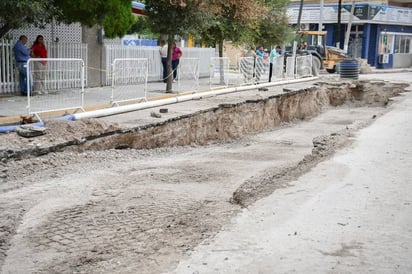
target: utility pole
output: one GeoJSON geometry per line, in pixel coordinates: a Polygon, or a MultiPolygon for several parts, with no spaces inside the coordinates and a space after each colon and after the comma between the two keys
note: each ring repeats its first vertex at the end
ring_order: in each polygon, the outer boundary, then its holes
{"type": "MultiPolygon", "coordinates": [[[[324,4],[324,0],[320,0],[320,15],[319,13],[320,17],[319,20],[318,31],[322,31],[323,29],[323,12],[324,4]]],[[[318,45],[322,45],[323,41],[321,40],[323,39],[322,36],[319,36],[318,39],[318,45]]]]}
{"type": "Polygon", "coordinates": [[[341,30],[341,14],[342,4],[342,0],[339,0],[338,3],[338,14],[337,31],[336,37],[335,39],[336,43],[336,47],[339,48],[340,48],[340,44],[341,30]]]}
{"type": "Polygon", "coordinates": [[[345,36],[344,45],[344,50],[346,54],[348,50],[348,46],[350,35],[351,29],[353,17],[355,5],[355,0],[352,0],[351,5],[351,9],[349,17],[349,22],[348,20],[347,28],[345,36]]]}
{"type": "Polygon", "coordinates": [[[298,15],[297,24],[296,31],[299,31],[300,29],[302,13],[303,8],[303,4],[304,0],[301,0],[300,3],[299,11],[298,15]]]}

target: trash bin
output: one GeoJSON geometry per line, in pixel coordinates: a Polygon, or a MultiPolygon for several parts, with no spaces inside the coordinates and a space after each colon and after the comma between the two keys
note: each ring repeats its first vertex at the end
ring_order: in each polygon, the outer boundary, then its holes
{"type": "Polygon", "coordinates": [[[339,65],[340,78],[345,78],[358,79],[359,77],[359,62],[356,60],[352,59],[348,59],[340,62],[339,65]]]}

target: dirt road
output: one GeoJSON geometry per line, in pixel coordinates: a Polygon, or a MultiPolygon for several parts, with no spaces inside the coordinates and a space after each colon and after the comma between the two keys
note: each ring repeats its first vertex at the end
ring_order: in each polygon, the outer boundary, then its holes
{"type": "MultiPolygon", "coordinates": [[[[78,151],[74,149],[51,153],[34,158],[2,162],[3,183],[0,188],[0,273],[155,273],[170,272],[201,243],[207,243],[239,213],[273,192],[299,193],[301,184],[296,184],[295,180],[339,149],[351,144],[359,130],[369,125],[389,110],[379,104],[345,104],[339,107],[328,107],[323,109],[320,115],[304,120],[294,120],[269,130],[220,143],[201,146],[196,145],[146,150],[120,149],[78,151]]],[[[205,273],[215,273],[202,263],[205,273]]],[[[339,177],[347,171],[343,169],[335,176],[339,177]]],[[[346,220],[337,220],[345,224],[346,220]]]]}
{"type": "Polygon", "coordinates": [[[320,164],[308,173],[295,180],[289,182],[288,187],[276,191],[268,197],[257,202],[233,219],[231,223],[224,226],[221,232],[210,241],[205,241],[191,254],[190,258],[180,263],[174,273],[412,273],[412,198],[410,194],[412,190],[412,94],[408,94],[407,98],[398,103],[389,113],[379,119],[369,127],[356,134],[352,145],[339,152],[331,159],[320,164]]]}

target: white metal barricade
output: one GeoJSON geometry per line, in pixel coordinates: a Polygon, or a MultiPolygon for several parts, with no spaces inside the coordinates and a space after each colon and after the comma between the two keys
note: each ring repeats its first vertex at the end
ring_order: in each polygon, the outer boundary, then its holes
{"type": "Polygon", "coordinates": [[[274,62],[272,72],[272,79],[273,81],[280,80],[284,79],[285,71],[285,61],[284,56],[279,56],[275,58],[274,57],[273,62],[274,62]]]}
{"type": "Polygon", "coordinates": [[[112,87],[111,104],[118,104],[122,102],[141,99],[146,100],[147,98],[148,65],[148,58],[122,58],[120,59],[114,59],[112,66],[112,87]]]}
{"type": "Polygon", "coordinates": [[[199,62],[200,62],[199,58],[180,58],[178,68],[177,79],[178,77],[178,87],[179,91],[197,91],[199,87],[199,62]]]}
{"type": "Polygon", "coordinates": [[[285,77],[285,78],[290,79],[296,78],[295,77],[295,64],[296,58],[294,57],[287,57],[286,60],[285,77]]]}
{"type": "Polygon", "coordinates": [[[312,56],[310,53],[309,55],[301,56],[297,56],[296,59],[296,73],[295,78],[309,77],[312,76],[312,56]]]}
{"type": "MultiPolygon", "coordinates": [[[[229,78],[233,78],[233,72],[230,71],[230,61],[228,57],[212,57],[210,61],[210,80],[209,82],[210,88],[217,87],[224,87],[229,85],[229,78]]],[[[237,78],[237,74],[236,72],[236,76],[237,78]]]]}
{"type": "Polygon", "coordinates": [[[269,63],[268,58],[265,59],[259,56],[257,56],[255,60],[255,82],[257,83],[261,83],[268,82],[269,74],[269,63]]]}
{"type": "Polygon", "coordinates": [[[32,91],[28,93],[28,114],[34,114],[41,121],[40,113],[71,109],[78,110],[83,110],[84,98],[84,63],[82,59],[56,58],[31,58],[27,63],[27,88],[32,91]],[[49,96],[44,96],[46,94],[49,96]]]}
{"type": "Polygon", "coordinates": [[[254,61],[255,63],[254,57],[243,57],[239,58],[239,72],[241,76],[241,84],[253,84],[254,80],[254,61]]]}

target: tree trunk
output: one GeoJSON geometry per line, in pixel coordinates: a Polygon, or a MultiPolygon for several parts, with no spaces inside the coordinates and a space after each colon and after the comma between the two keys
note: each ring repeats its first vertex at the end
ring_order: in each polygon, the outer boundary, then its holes
{"type": "Polygon", "coordinates": [[[219,54],[220,74],[220,84],[223,85],[225,84],[225,78],[224,65],[224,61],[222,57],[223,57],[223,40],[219,41],[218,42],[218,50],[219,54]]]}
{"type": "Polygon", "coordinates": [[[172,45],[174,41],[174,35],[172,34],[168,34],[168,38],[167,41],[168,45],[167,62],[167,77],[166,88],[166,92],[172,92],[172,82],[173,78],[172,61],[172,45]]]}

